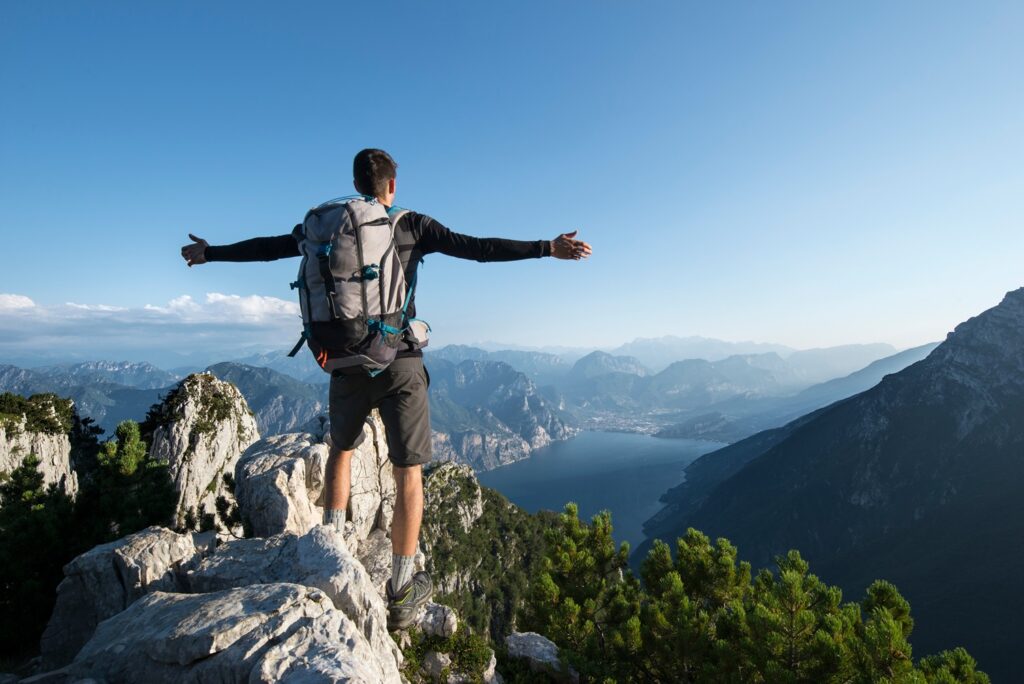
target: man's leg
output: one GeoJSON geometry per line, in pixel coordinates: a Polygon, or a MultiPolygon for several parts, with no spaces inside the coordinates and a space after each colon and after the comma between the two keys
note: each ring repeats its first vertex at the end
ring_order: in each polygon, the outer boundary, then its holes
{"type": "Polygon", "coordinates": [[[387,590],[389,607],[388,630],[404,629],[414,621],[416,614],[432,593],[432,585],[428,572],[413,573],[414,563],[424,506],[422,464],[429,462],[431,455],[427,377],[420,358],[401,358],[393,362],[386,373],[388,387],[378,406],[384,423],[396,484],[396,501],[392,524],[393,571],[387,590]]]}
{"type": "Polygon", "coordinates": [[[325,502],[324,523],[334,526],[339,532],[343,530],[350,492],[351,480],[351,463],[354,450],[342,450],[335,447],[331,443],[325,474],[325,502]]]}
{"type": "Polygon", "coordinates": [[[325,470],[324,513],[324,524],[331,525],[339,532],[343,532],[350,494],[351,478],[351,464],[354,452],[363,439],[364,422],[370,411],[371,403],[369,377],[332,375],[329,394],[329,412],[331,424],[328,459],[325,470]]]}
{"type": "Polygon", "coordinates": [[[422,480],[422,466],[417,465],[405,467],[392,466],[397,487],[396,500],[392,525],[392,546],[395,555],[415,555],[421,525],[424,502],[422,480]]]}

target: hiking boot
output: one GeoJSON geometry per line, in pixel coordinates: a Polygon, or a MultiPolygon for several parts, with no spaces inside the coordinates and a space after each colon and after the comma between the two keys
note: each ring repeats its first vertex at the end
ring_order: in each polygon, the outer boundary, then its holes
{"type": "Polygon", "coordinates": [[[388,603],[387,629],[392,632],[408,628],[414,621],[419,610],[428,601],[432,594],[432,582],[429,574],[421,570],[415,574],[410,582],[397,592],[393,593],[389,580],[386,591],[388,603]]]}

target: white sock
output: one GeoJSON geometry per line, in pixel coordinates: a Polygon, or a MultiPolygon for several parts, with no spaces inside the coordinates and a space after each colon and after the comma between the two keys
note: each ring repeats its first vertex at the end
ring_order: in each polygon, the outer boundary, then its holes
{"type": "Polygon", "coordinates": [[[324,511],[323,524],[333,526],[336,531],[344,533],[344,526],[346,515],[346,511],[343,509],[325,509],[324,511]]]}
{"type": "Polygon", "coordinates": [[[415,556],[404,556],[393,554],[393,562],[391,584],[392,593],[396,593],[412,580],[414,572],[415,556]]]}

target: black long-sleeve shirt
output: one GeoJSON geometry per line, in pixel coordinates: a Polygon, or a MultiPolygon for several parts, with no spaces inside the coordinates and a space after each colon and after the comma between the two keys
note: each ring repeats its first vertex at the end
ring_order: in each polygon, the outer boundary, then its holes
{"type": "MultiPolygon", "coordinates": [[[[423,255],[441,253],[454,257],[485,262],[510,261],[551,256],[551,243],[545,240],[535,241],[522,241],[499,238],[479,238],[454,232],[429,216],[410,211],[401,216],[396,226],[396,242],[407,283],[412,283],[423,255]]],[[[300,256],[298,242],[301,238],[301,225],[297,225],[290,234],[269,237],[255,238],[224,246],[208,246],[205,251],[206,260],[232,262],[267,261],[300,256]]],[[[416,317],[414,294],[407,311],[410,317],[416,317]]],[[[401,357],[421,352],[400,352],[401,357]]]]}

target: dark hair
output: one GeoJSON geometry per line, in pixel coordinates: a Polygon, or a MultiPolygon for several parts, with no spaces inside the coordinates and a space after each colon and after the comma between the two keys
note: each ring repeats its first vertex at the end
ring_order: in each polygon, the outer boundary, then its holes
{"type": "Polygon", "coordinates": [[[357,191],[365,195],[380,197],[386,194],[389,181],[396,178],[397,164],[388,153],[381,149],[369,148],[356,153],[353,163],[353,174],[355,187],[357,191]]]}

